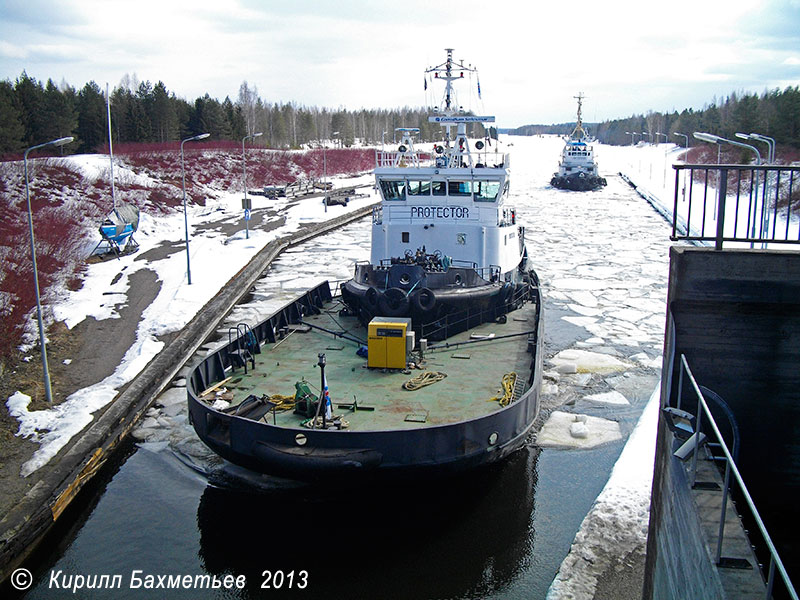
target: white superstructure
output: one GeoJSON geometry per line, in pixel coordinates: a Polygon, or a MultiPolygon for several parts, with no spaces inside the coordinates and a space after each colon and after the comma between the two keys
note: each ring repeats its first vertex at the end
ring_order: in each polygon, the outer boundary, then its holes
{"type": "Polygon", "coordinates": [[[441,124],[446,130],[443,143],[435,145],[432,153],[423,153],[414,148],[415,129],[399,129],[402,139],[397,151],[377,152],[375,175],[382,198],[381,208],[373,216],[371,263],[376,266],[423,249],[430,254],[438,254],[472,266],[487,278],[507,273],[519,265],[524,249],[523,230],[516,225],[516,211],[506,204],[510,180],[510,159],[508,154],[489,150],[490,138],[485,141],[467,139],[467,123],[494,123],[494,117],[468,115],[454,108],[452,82],[472,68],[453,61],[451,49],[447,49],[447,62],[425,71],[446,82],[444,107],[440,114],[428,118],[430,122],[441,124]]]}
{"type": "Polygon", "coordinates": [[[599,171],[595,159],[593,147],[589,143],[589,139],[582,125],[582,107],[583,93],[575,97],[578,101],[577,120],[575,129],[566,140],[558,167],[558,171],[554,174],[550,184],[558,188],[577,190],[585,190],[592,189],[606,185],[606,180],[599,176],[599,171]]]}

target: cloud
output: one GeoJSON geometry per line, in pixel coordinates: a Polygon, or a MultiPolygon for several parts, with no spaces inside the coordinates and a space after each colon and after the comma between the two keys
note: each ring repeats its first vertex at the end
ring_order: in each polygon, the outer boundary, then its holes
{"type": "Polygon", "coordinates": [[[0,40],[0,57],[12,59],[22,59],[27,58],[28,53],[25,48],[19,45],[0,40]]]}
{"type": "Polygon", "coordinates": [[[454,47],[456,57],[478,65],[486,113],[494,113],[503,127],[533,122],[562,122],[574,119],[574,95],[581,90],[587,95],[586,115],[600,119],[623,117],[635,112],[697,106],[698,94],[711,90],[718,96],[742,89],[761,91],[766,87],[799,83],[800,1],[772,0],[762,7],[747,0],[674,0],[669,9],[632,0],[603,3],[575,1],[569,16],[558,3],[501,2],[490,7],[476,0],[416,0],[378,4],[355,0],[271,2],[259,0],[127,0],[110,3],[100,0],[64,0],[56,4],[39,0],[4,0],[0,22],[0,77],[14,79],[25,69],[32,77],[67,81],[78,88],[89,80],[117,82],[127,73],[137,73],[140,80],[162,81],[177,95],[191,100],[206,93],[217,98],[236,97],[242,80],[256,86],[265,101],[357,109],[361,107],[421,106],[426,100],[421,81],[424,68],[444,60],[444,47],[454,47]]]}

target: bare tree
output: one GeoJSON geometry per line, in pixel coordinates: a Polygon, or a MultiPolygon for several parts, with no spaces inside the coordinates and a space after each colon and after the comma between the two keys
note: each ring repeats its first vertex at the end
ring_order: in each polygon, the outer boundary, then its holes
{"type": "Polygon", "coordinates": [[[239,89],[238,102],[245,120],[247,134],[251,135],[256,132],[256,107],[259,99],[258,94],[257,87],[250,88],[247,81],[243,81],[239,89]]]}

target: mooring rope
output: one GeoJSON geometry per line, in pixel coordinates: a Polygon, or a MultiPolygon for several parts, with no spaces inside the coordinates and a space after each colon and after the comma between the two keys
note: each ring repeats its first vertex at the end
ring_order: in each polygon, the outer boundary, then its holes
{"type": "Polygon", "coordinates": [[[489,401],[498,401],[501,406],[506,406],[512,401],[514,386],[517,376],[516,372],[511,372],[506,374],[502,377],[501,384],[503,392],[504,392],[502,396],[495,396],[489,399],[489,401]]]}
{"type": "Polygon", "coordinates": [[[402,385],[403,388],[410,391],[414,391],[437,382],[447,377],[446,373],[427,371],[406,382],[402,385]]]}

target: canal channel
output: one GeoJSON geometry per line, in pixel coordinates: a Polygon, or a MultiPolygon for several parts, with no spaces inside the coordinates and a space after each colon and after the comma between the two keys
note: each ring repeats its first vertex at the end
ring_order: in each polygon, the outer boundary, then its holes
{"type": "MultiPolygon", "coordinates": [[[[455,480],[344,490],[311,488],[268,477],[253,477],[223,464],[198,441],[186,419],[185,391],[180,380],[160,398],[105,478],[92,483],[91,498],[74,507],[36,560],[35,583],[25,598],[58,598],[72,593],[53,587],[54,574],[61,589],[71,575],[121,575],[121,589],[80,591],[85,598],[198,598],[196,590],[130,588],[131,576],[164,575],[229,575],[247,583],[241,588],[205,590],[201,597],[414,598],[543,598],[587,512],[600,491],[659,378],[668,267],[669,226],[624,181],[608,172],[608,187],[598,192],[570,193],[549,187],[561,142],[555,138],[513,138],[514,168],[511,199],[526,230],[528,248],[544,288],[546,376],[542,420],[555,410],[589,415],[618,423],[622,437],[592,448],[540,445],[535,436],[506,463],[455,480]],[[602,357],[614,359],[614,370],[602,357]],[[604,401],[622,397],[626,403],[604,401]]],[[[368,259],[370,222],[367,218],[288,251],[276,260],[248,298],[229,315],[229,323],[257,321],[318,280],[346,280],[355,260],[368,259]]]]}

